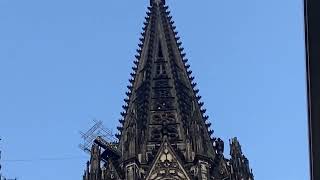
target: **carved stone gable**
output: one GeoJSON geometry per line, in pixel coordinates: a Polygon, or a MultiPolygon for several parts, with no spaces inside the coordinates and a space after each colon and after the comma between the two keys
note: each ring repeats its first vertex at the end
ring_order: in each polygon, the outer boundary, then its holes
{"type": "Polygon", "coordinates": [[[153,164],[151,169],[146,179],[147,180],[162,180],[166,179],[179,180],[190,180],[190,179],[187,174],[186,171],[181,164],[178,159],[167,140],[165,140],[163,144],[162,144],[153,164]]]}

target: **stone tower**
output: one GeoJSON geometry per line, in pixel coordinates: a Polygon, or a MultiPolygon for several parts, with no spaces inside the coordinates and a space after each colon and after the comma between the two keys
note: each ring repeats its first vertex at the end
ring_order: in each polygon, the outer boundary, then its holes
{"type": "Polygon", "coordinates": [[[83,178],[85,180],[160,180],[164,179],[181,180],[253,180],[253,176],[247,159],[242,153],[240,145],[236,138],[230,140],[231,160],[223,157],[224,143],[220,138],[213,137],[213,132],[210,128],[210,123],[203,107],[204,103],[200,99],[194,78],[187,62],[180,39],[177,35],[176,28],[164,0],[151,0],[145,20],[141,41],[135,63],[134,71],[131,75],[128,97],[125,101],[124,110],[121,114],[124,118],[120,119],[119,134],[117,134],[118,142],[114,143],[107,142],[99,137],[94,142],[91,152],[91,159],[88,163],[83,178]]]}

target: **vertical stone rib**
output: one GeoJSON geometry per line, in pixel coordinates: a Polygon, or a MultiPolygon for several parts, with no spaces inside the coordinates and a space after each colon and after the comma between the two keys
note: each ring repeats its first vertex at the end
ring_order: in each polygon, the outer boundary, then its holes
{"type": "MultiPolygon", "coordinates": [[[[164,6],[163,4],[159,4],[160,8],[165,36],[168,47],[169,56],[171,60],[171,67],[173,71],[173,76],[175,83],[181,118],[182,120],[184,129],[190,129],[192,125],[190,117],[193,115],[189,113],[192,111],[191,105],[194,109],[199,110],[200,115],[203,122],[199,122],[201,128],[206,128],[206,134],[205,132],[203,141],[207,141],[211,142],[213,138],[211,138],[213,131],[208,129],[211,124],[204,122],[209,118],[205,114],[206,109],[200,109],[204,102],[200,102],[201,96],[198,96],[197,94],[199,90],[195,89],[196,85],[193,81],[192,71],[189,69],[190,65],[185,63],[189,60],[185,59],[186,54],[183,52],[184,48],[180,46],[183,44],[179,41],[177,41],[181,38],[176,35],[179,34],[175,31],[176,27],[168,10],[168,6],[164,6]],[[193,99],[196,99],[196,103],[194,103],[193,99]],[[186,99],[187,96],[191,99],[186,99]],[[201,107],[199,104],[202,104],[201,107]]],[[[211,143],[209,143],[207,149],[213,155],[213,147],[211,143]]],[[[204,151],[201,152],[204,153],[204,151]]]]}

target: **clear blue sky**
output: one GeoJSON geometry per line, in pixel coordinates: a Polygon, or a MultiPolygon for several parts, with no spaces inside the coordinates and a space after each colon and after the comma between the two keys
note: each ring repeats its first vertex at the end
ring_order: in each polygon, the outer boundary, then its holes
{"type": "MultiPolygon", "coordinates": [[[[119,1],[111,0],[56,0],[52,1],[34,0],[0,0],[0,123],[0,135],[3,139],[0,146],[3,151],[3,173],[8,177],[17,177],[21,180],[61,180],[80,179],[88,156],[77,147],[81,140],[78,131],[90,128],[93,118],[103,120],[105,125],[115,131],[123,102],[124,95],[142,26],[148,0],[134,0],[119,1]]],[[[229,138],[237,136],[242,144],[244,152],[249,159],[257,180],[308,180],[308,160],[304,44],[302,0],[205,0],[199,1],[167,0],[179,32],[206,107],[215,131],[215,135],[221,137],[227,144],[229,138]]],[[[224,154],[229,155],[228,148],[224,154]]]]}

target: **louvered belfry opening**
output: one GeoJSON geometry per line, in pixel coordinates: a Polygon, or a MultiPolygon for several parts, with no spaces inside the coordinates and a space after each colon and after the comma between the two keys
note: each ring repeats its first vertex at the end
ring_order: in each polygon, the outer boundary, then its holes
{"type": "Polygon", "coordinates": [[[91,152],[92,158],[88,163],[83,180],[99,180],[116,179],[135,180],[186,179],[191,180],[195,179],[202,180],[208,179],[221,180],[253,180],[253,175],[249,167],[249,163],[246,157],[242,154],[239,142],[236,138],[231,140],[231,159],[226,159],[223,154],[224,150],[224,143],[221,139],[214,136],[210,121],[198,90],[181,42],[172,17],[164,0],[151,0],[145,19],[144,25],[137,51],[136,58],[129,82],[127,95],[118,128],[119,132],[116,136],[119,140],[115,143],[107,142],[100,137],[95,140],[91,152]]]}

